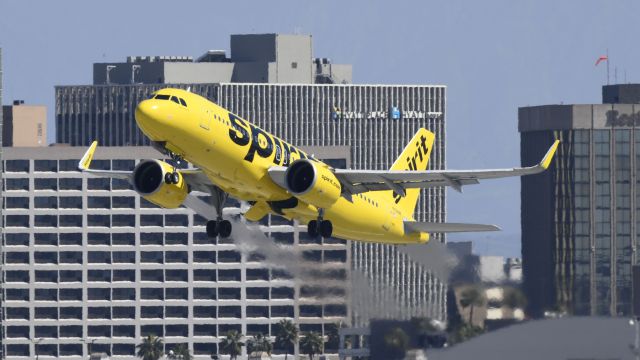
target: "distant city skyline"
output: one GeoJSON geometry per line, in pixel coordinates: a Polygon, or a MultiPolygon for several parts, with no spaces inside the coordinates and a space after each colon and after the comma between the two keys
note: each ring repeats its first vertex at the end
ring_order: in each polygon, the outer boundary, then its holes
{"type": "MultiPolygon", "coordinates": [[[[452,1],[443,3],[412,1],[393,3],[380,1],[324,2],[284,1],[276,3],[242,1],[220,4],[195,0],[187,6],[166,1],[131,3],[119,0],[104,4],[77,1],[51,2],[42,1],[30,2],[8,1],[0,2],[0,13],[5,15],[0,23],[0,45],[3,49],[4,83],[4,102],[23,98],[28,104],[42,104],[48,107],[49,125],[53,124],[54,102],[54,85],[91,84],[93,62],[120,61],[131,55],[185,55],[197,57],[209,49],[229,49],[229,35],[244,33],[309,33],[314,37],[314,52],[337,62],[353,64],[353,83],[405,83],[446,85],[448,94],[447,168],[496,168],[517,166],[519,162],[519,139],[517,131],[517,107],[522,106],[555,103],[592,103],[600,101],[601,84],[606,83],[606,66],[593,66],[599,56],[609,51],[611,82],[640,82],[640,70],[637,66],[640,49],[627,43],[640,9],[640,3],[630,0],[613,2],[591,1],[452,1]]],[[[466,189],[463,194],[448,192],[448,220],[498,224],[504,229],[503,233],[457,236],[449,236],[449,240],[474,239],[478,251],[492,244],[486,253],[519,257],[520,242],[519,179],[486,181],[466,189]]]]}

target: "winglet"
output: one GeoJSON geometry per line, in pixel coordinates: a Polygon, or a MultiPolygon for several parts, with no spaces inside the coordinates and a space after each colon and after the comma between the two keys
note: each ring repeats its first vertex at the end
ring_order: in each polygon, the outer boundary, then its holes
{"type": "Polygon", "coordinates": [[[549,166],[553,158],[558,146],[560,142],[559,140],[555,140],[555,141],[546,154],[540,163],[541,167],[546,170],[549,166]]]}
{"type": "Polygon", "coordinates": [[[97,141],[93,141],[93,142],[89,148],[81,159],[78,164],[78,168],[81,170],[88,170],[91,162],[93,158],[98,143],[97,141]]]}

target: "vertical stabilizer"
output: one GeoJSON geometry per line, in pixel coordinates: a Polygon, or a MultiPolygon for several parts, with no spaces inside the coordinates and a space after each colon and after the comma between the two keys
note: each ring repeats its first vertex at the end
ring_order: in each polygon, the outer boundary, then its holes
{"type": "MultiPolygon", "coordinates": [[[[390,170],[404,171],[422,171],[426,170],[435,138],[435,134],[421,127],[417,132],[412,139],[404,149],[399,158],[395,161],[390,170]]],[[[379,192],[381,197],[393,202],[398,205],[403,215],[408,218],[413,218],[415,210],[420,193],[420,189],[407,189],[404,197],[393,191],[387,191],[379,192]]]]}

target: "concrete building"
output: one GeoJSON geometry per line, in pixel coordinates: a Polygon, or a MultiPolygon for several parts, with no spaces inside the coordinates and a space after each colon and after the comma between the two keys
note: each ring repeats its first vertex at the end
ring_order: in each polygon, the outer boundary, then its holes
{"type": "Polygon", "coordinates": [[[2,133],[4,147],[30,147],[47,146],[47,130],[46,107],[35,105],[25,105],[23,100],[14,100],[13,105],[3,106],[3,120],[4,118],[2,133]]]}
{"type": "Polygon", "coordinates": [[[249,35],[231,35],[231,57],[227,57],[225,50],[209,50],[195,60],[189,56],[129,56],[126,63],[96,63],[93,67],[94,85],[128,84],[172,84],[185,83],[196,84],[237,82],[264,83],[308,84],[317,83],[342,84],[351,83],[352,77],[351,65],[341,64],[334,64],[327,58],[313,58],[312,47],[312,36],[306,35],[263,34],[253,34],[249,35]]]}
{"type": "Polygon", "coordinates": [[[515,283],[522,283],[522,258],[506,258],[505,268],[506,278],[508,282],[515,283]]]}
{"type": "Polygon", "coordinates": [[[479,256],[479,265],[478,272],[479,270],[480,280],[484,283],[501,283],[506,280],[505,261],[504,257],[500,256],[479,256]]]}
{"type": "MultiPolygon", "coordinates": [[[[326,84],[327,79],[313,83],[284,84],[246,83],[191,83],[192,78],[189,74],[183,78],[173,76],[171,86],[186,88],[211,100],[268,131],[298,146],[348,147],[352,169],[388,169],[418,129],[423,126],[437,134],[429,169],[443,169],[445,165],[445,87],[424,85],[376,85],[326,84]]],[[[135,106],[158,89],[165,87],[166,83],[152,84],[57,86],[56,91],[56,138],[59,143],[87,146],[96,138],[105,146],[145,145],[149,142],[137,128],[133,117],[135,106]]],[[[446,286],[424,267],[398,251],[393,246],[350,242],[352,269],[362,275],[367,287],[373,289],[389,288],[384,297],[374,295],[370,300],[382,303],[392,301],[402,311],[394,316],[408,319],[414,316],[427,316],[439,319],[445,319],[446,286]]],[[[281,59],[271,36],[245,37],[232,40],[232,61],[246,61],[263,62],[281,59]],[[251,49],[257,52],[270,51],[272,55],[246,54],[251,49]],[[256,39],[263,39],[266,44],[256,45],[256,39]],[[239,51],[244,45],[248,50],[239,51]]],[[[446,220],[445,207],[445,191],[441,187],[423,190],[417,209],[416,218],[420,221],[442,222],[446,220]]],[[[358,306],[353,311],[353,325],[366,324],[371,316],[379,317],[378,306],[364,307],[358,306]]],[[[327,61],[316,61],[316,81],[334,73],[335,68],[327,61]]],[[[308,52],[305,41],[298,41],[299,48],[292,53],[308,52]]],[[[223,59],[221,54],[211,53],[204,59],[223,59]]]]}
{"type": "MultiPolygon", "coordinates": [[[[4,337],[4,332],[3,328],[2,323],[4,317],[4,313],[2,305],[4,298],[2,289],[3,285],[3,280],[0,275],[0,359],[4,357],[4,348],[2,344],[4,337]]],[[[2,151],[2,138],[3,116],[2,111],[0,111],[0,187],[3,183],[2,174],[3,170],[2,151]]],[[[0,267],[2,267],[4,263],[3,249],[4,245],[3,230],[4,227],[3,216],[0,216],[0,267]]],[[[2,106],[3,100],[3,81],[2,58],[2,48],[0,48],[0,106],[2,106]]],[[[2,201],[2,196],[0,193],[0,201],[2,201]]]]}
{"type": "MultiPolygon", "coordinates": [[[[61,358],[72,360],[86,359],[89,352],[110,354],[111,359],[132,360],[141,336],[152,334],[163,336],[167,351],[177,344],[186,342],[196,359],[207,359],[218,351],[217,344],[228,330],[235,329],[249,336],[261,333],[273,337],[274,324],[285,318],[293,319],[303,331],[324,332],[326,326],[349,320],[348,281],[351,251],[346,242],[333,239],[310,239],[305,227],[278,217],[265,218],[261,223],[261,237],[255,240],[266,247],[239,246],[230,239],[209,239],[205,233],[205,220],[188,209],[165,210],[148,203],[134,192],[126,181],[96,178],[77,172],[77,163],[85,148],[55,146],[47,148],[4,148],[4,185],[2,192],[5,202],[2,216],[5,222],[3,303],[6,359],[61,358]],[[294,258],[303,268],[318,269],[313,275],[295,274],[288,267],[276,267],[266,245],[279,244],[277,256],[294,258]]],[[[151,147],[102,147],[96,152],[92,167],[100,169],[129,170],[141,159],[163,158],[151,147]]],[[[304,150],[337,166],[349,166],[348,149],[342,147],[324,148],[312,147],[304,150]]],[[[239,218],[240,204],[232,202],[223,210],[228,218],[239,218]]],[[[276,348],[274,359],[284,358],[276,348]]]]}
{"type": "MultiPolygon", "coordinates": [[[[201,94],[270,132],[299,146],[347,146],[352,160],[351,167],[363,169],[388,169],[406,144],[421,126],[436,132],[436,142],[429,165],[429,169],[443,169],[445,162],[444,135],[444,86],[326,85],[230,84],[176,85],[182,88],[191,87],[191,91],[201,94]],[[389,111],[392,104],[402,110],[402,119],[390,118],[389,111]]],[[[58,87],[57,118],[70,120],[58,123],[58,142],[87,145],[95,138],[105,145],[128,143],[138,144],[149,142],[136,127],[132,115],[136,103],[149,97],[160,85],[118,85],[114,86],[74,86],[58,87]],[[115,103],[124,99],[132,99],[111,108],[118,111],[98,114],[90,112],[76,113],[76,109],[88,109],[95,103],[115,103]],[[112,119],[111,126],[105,126],[92,120],[97,116],[112,119]]],[[[411,261],[392,246],[353,242],[353,268],[362,270],[372,282],[386,284],[399,294],[390,296],[398,299],[407,316],[426,315],[444,319],[446,286],[420,265],[411,261]]],[[[431,188],[423,191],[417,209],[417,219],[424,221],[445,222],[445,191],[441,188],[431,188]]]]}
{"type": "Polygon", "coordinates": [[[603,104],[533,106],[519,108],[519,130],[521,134],[521,165],[529,165],[537,162],[556,138],[562,140],[549,172],[522,178],[522,243],[524,288],[529,300],[529,313],[534,316],[543,316],[545,310],[559,310],[578,315],[630,315],[632,307],[632,266],[638,262],[637,250],[640,237],[640,144],[640,84],[604,86],[603,91],[603,104]]]}

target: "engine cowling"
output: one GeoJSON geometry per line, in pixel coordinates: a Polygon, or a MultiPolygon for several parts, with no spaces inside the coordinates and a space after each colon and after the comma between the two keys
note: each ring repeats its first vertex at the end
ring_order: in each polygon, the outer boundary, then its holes
{"type": "Polygon", "coordinates": [[[158,160],[147,160],[139,163],[134,170],[133,175],[133,186],[136,191],[147,200],[161,207],[170,209],[179,207],[184,201],[188,193],[188,186],[181,173],[178,170],[179,180],[177,184],[167,184],[164,179],[166,174],[173,171],[173,167],[168,163],[158,160]]]}
{"type": "Polygon", "coordinates": [[[342,188],[339,181],[329,168],[315,163],[307,159],[300,159],[292,163],[287,170],[285,174],[285,184],[288,191],[301,200],[306,202],[319,208],[327,208],[334,204],[341,196],[342,188]]]}

